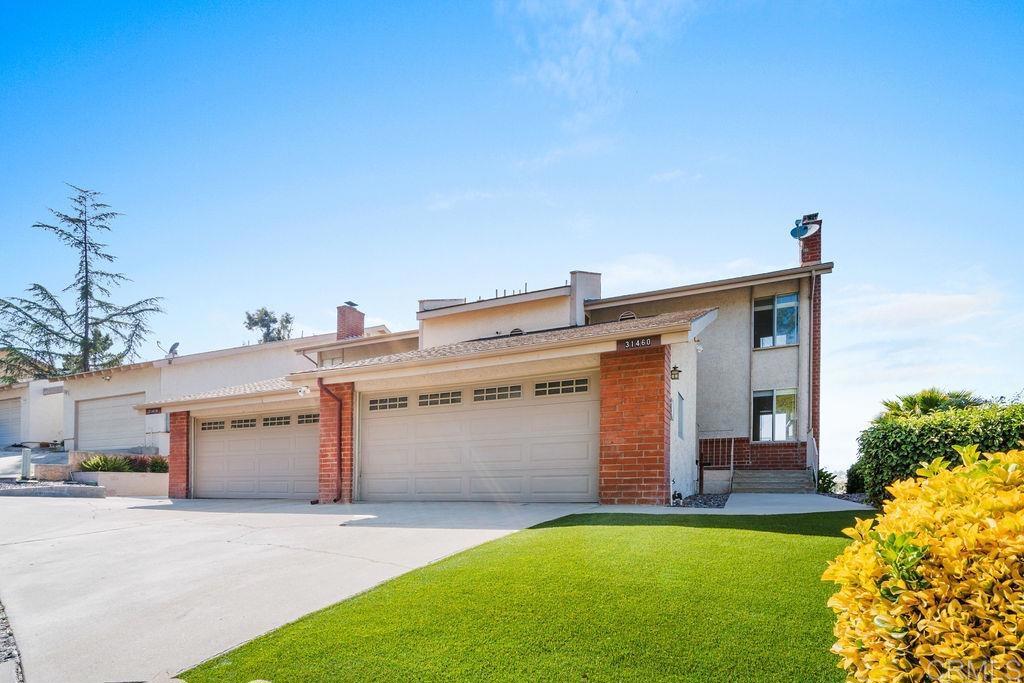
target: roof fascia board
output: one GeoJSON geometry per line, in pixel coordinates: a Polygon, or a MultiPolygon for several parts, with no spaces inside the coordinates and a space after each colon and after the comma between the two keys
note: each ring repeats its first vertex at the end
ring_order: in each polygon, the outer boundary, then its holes
{"type": "Polygon", "coordinates": [[[592,300],[585,303],[585,309],[590,310],[629,304],[692,296],[737,288],[753,286],[807,277],[813,274],[824,274],[832,272],[834,263],[828,262],[786,270],[746,276],[724,280],[701,283],[666,289],[592,300]]]}
{"type": "Polygon", "coordinates": [[[225,398],[200,400],[191,402],[177,402],[160,405],[142,404],[132,407],[139,412],[144,412],[147,407],[160,407],[165,412],[175,412],[167,409],[186,405],[191,415],[202,413],[208,416],[215,414],[224,414],[228,411],[244,409],[250,411],[266,407],[273,408],[288,405],[289,409],[305,407],[316,408],[319,404],[319,396],[315,394],[305,397],[300,397],[294,388],[286,391],[268,392],[257,394],[236,396],[229,399],[225,398]]]}
{"type": "Polygon", "coordinates": [[[345,348],[361,346],[392,341],[401,341],[406,339],[417,338],[419,335],[419,329],[378,335],[367,337],[355,337],[347,339],[330,341],[308,346],[298,347],[294,350],[298,354],[310,351],[323,351],[338,348],[345,348]]]}
{"type": "Polygon", "coordinates": [[[215,397],[166,401],[155,401],[133,405],[135,411],[142,412],[149,408],[166,408],[182,406],[197,406],[226,404],[259,402],[268,397],[281,396],[294,396],[298,400],[297,388],[284,388],[226,397],[215,397]]]}
{"type": "Polygon", "coordinates": [[[665,334],[672,332],[688,332],[691,328],[691,323],[687,322],[626,332],[615,332],[582,339],[561,340],[540,345],[498,349],[476,353],[444,357],[400,362],[384,365],[369,365],[350,368],[329,368],[293,373],[285,378],[292,383],[302,383],[318,377],[325,378],[358,377],[364,379],[363,375],[381,372],[389,368],[420,368],[437,365],[442,366],[460,362],[498,358],[507,359],[507,363],[521,362],[524,355],[553,350],[557,353],[546,358],[596,352],[591,346],[602,346],[602,350],[614,350],[614,343],[617,339],[665,334]],[[560,352],[574,347],[585,349],[578,352],[560,352]],[[611,347],[601,342],[612,342],[611,347]]]}
{"type": "Polygon", "coordinates": [[[570,295],[571,289],[570,285],[557,287],[510,295],[449,306],[417,312],[417,320],[424,320],[448,315],[487,309],[508,305],[523,303],[570,295]]]}

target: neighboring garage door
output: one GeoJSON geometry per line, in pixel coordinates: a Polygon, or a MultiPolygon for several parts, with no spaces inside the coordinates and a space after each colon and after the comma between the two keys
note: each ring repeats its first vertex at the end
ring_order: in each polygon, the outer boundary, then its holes
{"type": "Polygon", "coordinates": [[[289,498],[311,500],[317,497],[319,426],[319,413],[306,411],[299,413],[268,413],[260,415],[234,416],[197,419],[196,429],[193,486],[195,496],[210,498],[289,498]]]}
{"type": "Polygon", "coordinates": [[[145,446],[145,415],[135,410],[133,406],[145,402],[145,393],[139,393],[106,398],[77,401],[77,449],[82,450],[103,450],[126,449],[145,446]]]}
{"type": "Polygon", "coordinates": [[[360,499],[372,501],[415,500],[462,501],[583,502],[597,501],[599,398],[595,377],[586,373],[556,377],[361,396],[358,470],[360,499]]]}
{"type": "Polygon", "coordinates": [[[0,402],[0,448],[6,447],[21,441],[21,424],[20,420],[21,412],[21,399],[7,399],[0,402]]]}

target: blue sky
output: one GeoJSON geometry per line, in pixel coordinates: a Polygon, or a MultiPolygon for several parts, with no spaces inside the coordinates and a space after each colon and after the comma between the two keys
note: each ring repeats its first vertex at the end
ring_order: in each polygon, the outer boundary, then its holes
{"type": "Polygon", "coordinates": [[[153,341],[179,341],[185,353],[244,343],[243,311],[263,305],[292,312],[306,334],[332,329],[334,306],[348,298],[394,329],[412,328],[417,298],[485,295],[503,287],[560,285],[572,268],[601,270],[608,295],[794,265],[797,248],[787,230],[802,212],[821,211],[825,257],[838,263],[825,285],[823,457],[834,468],[853,460],[856,435],[886,396],[935,384],[1006,396],[1024,389],[1024,231],[1024,6],[1019,3],[743,2],[552,2],[410,3],[0,3],[0,295],[18,294],[30,281],[60,287],[73,269],[73,256],[30,225],[64,203],[64,180],[102,191],[123,216],[109,242],[132,281],[117,298],[163,295],[166,313],[153,321],[153,341]]]}

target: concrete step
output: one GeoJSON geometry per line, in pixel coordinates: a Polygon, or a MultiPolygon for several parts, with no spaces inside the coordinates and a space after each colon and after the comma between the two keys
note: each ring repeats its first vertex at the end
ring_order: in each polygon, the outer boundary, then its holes
{"type": "Polygon", "coordinates": [[[733,478],[732,491],[738,493],[807,493],[816,491],[813,476],[810,470],[735,470],[733,478]]]}

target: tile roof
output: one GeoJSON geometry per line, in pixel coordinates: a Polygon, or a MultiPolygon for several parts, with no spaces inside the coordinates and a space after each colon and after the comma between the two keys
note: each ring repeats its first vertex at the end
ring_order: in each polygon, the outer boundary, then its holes
{"type": "MultiPolygon", "coordinates": [[[[514,350],[560,342],[585,341],[589,339],[615,335],[625,336],[643,333],[650,330],[690,323],[715,309],[706,308],[693,310],[680,311],[623,321],[593,324],[585,326],[561,328],[512,336],[507,336],[460,342],[404,352],[367,358],[324,368],[320,370],[339,370],[381,366],[406,362],[438,360],[505,350],[514,350]]],[[[297,375],[314,374],[317,369],[293,374],[297,375]]]]}
{"type": "Polygon", "coordinates": [[[295,391],[296,387],[287,381],[285,377],[271,379],[220,388],[204,392],[198,392],[141,404],[140,407],[149,407],[184,402],[191,402],[229,398],[233,397],[285,391],[295,391]]]}

